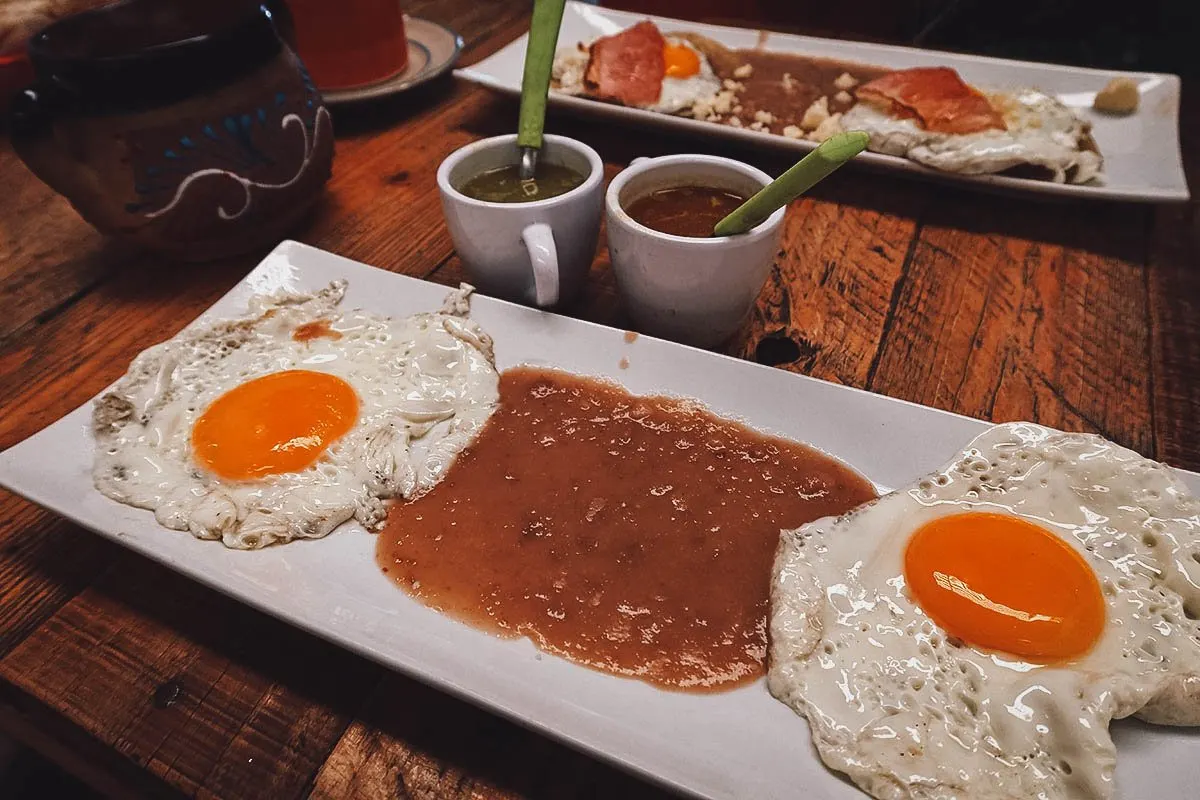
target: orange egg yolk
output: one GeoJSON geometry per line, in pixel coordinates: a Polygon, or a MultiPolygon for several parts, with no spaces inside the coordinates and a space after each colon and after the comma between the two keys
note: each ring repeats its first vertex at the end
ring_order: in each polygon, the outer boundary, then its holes
{"type": "Polygon", "coordinates": [[[921,608],[949,635],[981,648],[995,650],[1041,664],[1068,660],[1086,653],[1098,639],[1105,624],[1105,605],[1098,580],[1082,556],[1066,542],[1047,529],[1022,519],[994,513],[962,513],[939,518],[922,526],[912,536],[905,551],[904,566],[907,585],[921,608]]]}
{"type": "Polygon", "coordinates": [[[674,78],[686,78],[697,74],[700,70],[700,60],[698,54],[686,45],[667,42],[664,47],[665,75],[674,78]]]}
{"type": "Polygon", "coordinates": [[[350,430],[357,419],[359,401],[354,389],[344,380],[329,374],[304,370],[290,370],[270,374],[244,383],[217,398],[196,422],[193,430],[192,445],[195,456],[200,463],[221,477],[240,480],[305,469],[313,464],[327,448],[350,430]]]}

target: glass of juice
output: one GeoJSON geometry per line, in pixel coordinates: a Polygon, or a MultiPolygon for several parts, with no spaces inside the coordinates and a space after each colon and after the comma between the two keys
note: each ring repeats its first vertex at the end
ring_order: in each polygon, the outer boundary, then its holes
{"type": "Polygon", "coordinates": [[[380,82],[400,73],[407,67],[408,47],[403,14],[399,0],[288,0],[294,21],[297,49],[318,88],[323,90],[348,88],[380,82]]]}

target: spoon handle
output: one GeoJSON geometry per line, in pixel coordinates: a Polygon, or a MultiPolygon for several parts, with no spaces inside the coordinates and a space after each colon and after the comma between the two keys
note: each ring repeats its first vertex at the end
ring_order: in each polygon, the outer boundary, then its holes
{"type": "Polygon", "coordinates": [[[524,65],[517,143],[520,147],[541,148],[546,106],[553,61],[559,30],[565,7],[565,0],[535,0],[524,65]]]}
{"type": "Polygon", "coordinates": [[[778,209],[784,206],[819,182],[863,150],[869,141],[869,135],[860,131],[852,131],[834,135],[822,143],[792,167],[757,193],[714,226],[713,236],[725,236],[745,233],[765,220],[778,209]]]}

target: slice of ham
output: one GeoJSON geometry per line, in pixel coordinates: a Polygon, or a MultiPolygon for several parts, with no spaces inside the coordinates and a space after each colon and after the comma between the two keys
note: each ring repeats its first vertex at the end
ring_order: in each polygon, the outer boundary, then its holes
{"type": "Polygon", "coordinates": [[[617,34],[598,39],[591,45],[589,62],[585,75],[585,82],[593,95],[600,99],[615,101],[630,106],[649,105],[658,101],[666,68],[664,56],[665,39],[651,21],[644,21],[617,34]]]}
{"type": "Polygon", "coordinates": [[[1006,130],[1006,126],[1001,116],[981,93],[964,82],[955,70],[945,67],[916,68],[892,72],[858,87],[856,94],[859,99],[885,108],[895,117],[915,117],[927,130],[955,134],[974,133],[992,129],[1006,130]]]}

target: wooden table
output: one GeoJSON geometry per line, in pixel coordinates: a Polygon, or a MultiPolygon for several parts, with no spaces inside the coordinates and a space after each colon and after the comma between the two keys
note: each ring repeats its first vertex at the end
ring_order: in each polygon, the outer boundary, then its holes
{"type": "MultiPolygon", "coordinates": [[[[239,605],[9,494],[0,495],[0,730],[38,748],[102,790],[114,794],[255,798],[656,796],[658,789],[239,605]]],[[[983,195],[850,168],[792,208],[777,265],[748,328],[731,347],[735,354],[838,382],[995,421],[1029,419],[1066,429],[1093,431],[1182,467],[1200,468],[1200,225],[1196,204],[1165,208],[1039,201],[983,195]]],[[[176,332],[250,270],[261,254],[200,267],[170,263],[103,240],[1,146],[0,166],[0,448],[8,447],[72,410],[120,375],[137,351],[176,332]]],[[[337,162],[327,196],[295,236],[311,244],[388,269],[450,285],[463,275],[440,214],[433,173],[444,155],[473,139],[510,130],[515,121],[515,103],[448,78],[425,92],[351,115],[339,113],[337,162]]],[[[556,117],[549,127],[595,145],[613,174],[634,157],[677,151],[719,152],[779,170],[778,156],[556,117]]],[[[467,63],[486,57],[522,31],[528,9],[523,3],[410,2],[410,12],[441,20],[464,33],[467,63]]],[[[624,326],[604,252],[595,263],[586,299],[571,314],[624,326]]],[[[1194,102],[1185,109],[1184,137],[1192,176],[1200,164],[1200,119],[1194,102]]]]}

